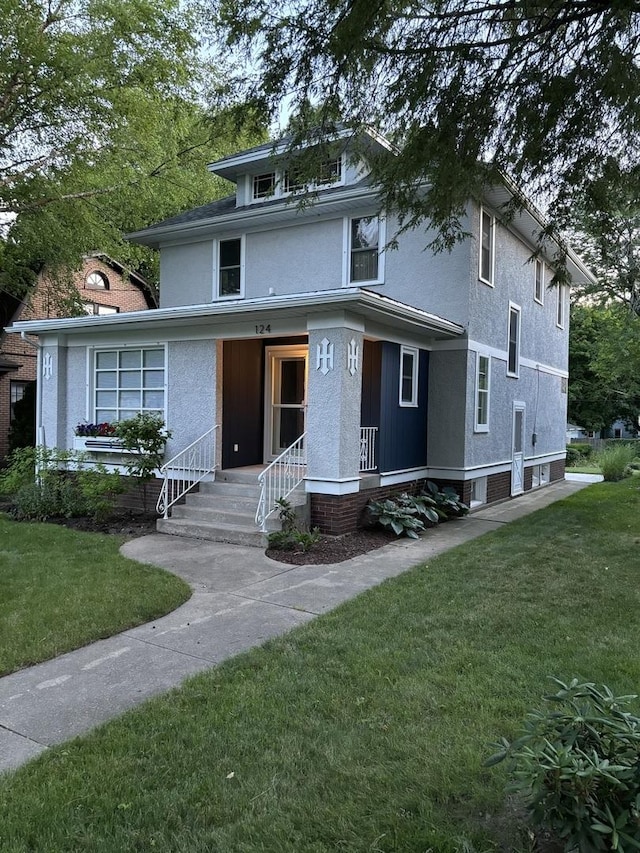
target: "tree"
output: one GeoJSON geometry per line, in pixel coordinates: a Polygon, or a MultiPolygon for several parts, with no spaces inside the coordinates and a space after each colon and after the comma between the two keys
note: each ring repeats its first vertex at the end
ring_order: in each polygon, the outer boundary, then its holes
{"type": "Polygon", "coordinates": [[[380,158],[372,164],[384,205],[396,210],[406,228],[426,219],[440,229],[436,247],[449,246],[462,235],[466,201],[505,172],[546,204],[553,224],[565,225],[576,199],[583,199],[593,180],[598,178],[608,157],[627,170],[639,164],[640,104],[640,3],[635,0],[562,2],[558,0],[473,0],[292,0],[283,6],[268,0],[217,0],[216,6],[229,43],[251,51],[253,77],[257,66],[261,82],[248,88],[262,108],[272,115],[285,95],[292,110],[302,115],[302,128],[293,145],[309,136],[311,126],[305,119],[305,104],[320,105],[328,131],[339,119],[356,128],[370,124],[390,135],[399,145],[397,158],[380,158]]]}
{"type": "Polygon", "coordinates": [[[571,310],[569,353],[569,371],[568,416],[570,421],[582,427],[593,430],[605,429],[618,419],[636,423],[640,410],[640,319],[617,302],[607,307],[574,303],[571,310]]]}
{"type": "Polygon", "coordinates": [[[205,171],[206,162],[236,146],[235,133],[253,143],[255,126],[249,113],[242,124],[232,112],[208,116],[203,99],[215,92],[216,70],[206,61],[198,41],[199,21],[189,0],[0,0],[0,221],[6,224],[0,255],[0,287],[21,287],[46,264],[49,269],[78,266],[82,255],[99,249],[137,268],[150,263],[150,253],[125,243],[120,235],[220,195],[224,184],[205,171]]]}
{"type": "Polygon", "coordinates": [[[575,295],[608,304],[618,302],[640,317],[640,198],[637,193],[640,182],[640,166],[629,170],[622,170],[616,161],[609,160],[605,165],[602,176],[589,187],[585,201],[576,217],[581,233],[575,238],[582,256],[597,274],[597,284],[574,291],[575,295]]]}

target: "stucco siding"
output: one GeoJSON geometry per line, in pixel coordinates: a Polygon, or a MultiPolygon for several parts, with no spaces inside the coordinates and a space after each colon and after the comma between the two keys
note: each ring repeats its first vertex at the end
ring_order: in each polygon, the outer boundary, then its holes
{"type": "Polygon", "coordinates": [[[213,290],[213,244],[211,240],[178,246],[164,246],[160,253],[160,307],[163,308],[211,302],[213,290]]]}
{"type": "Polygon", "coordinates": [[[465,426],[466,413],[465,400],[465,392],[468,353],[464,350],[436,351],[431,353],[429,365],[429,393],[427,435],[428,459],[429,466],[435,468],[451,467],[458,468],[464,466],[465,426]]]}
{"type": "Polygon", "coordinates": [[[246,234],[245,274],[245,294],[247,298],[268,296],[271,287],[276,295],[340,288],[342,283],[343,231],[343,218],[322,221],[316,221],[295,226],[246,234]]]}
{"type": "Polygon", "coordinates": [[[167,458],[183,449],[216,424],[216,340],[202,340],[200,341],[177,341],[168,344],[167,371],[167,426],[173,436],[167,445],[167,458]]]}

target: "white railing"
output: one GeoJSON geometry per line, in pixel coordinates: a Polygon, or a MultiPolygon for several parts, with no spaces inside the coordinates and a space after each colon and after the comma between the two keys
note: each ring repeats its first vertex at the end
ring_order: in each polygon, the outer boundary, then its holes
{"type": "Polygon", "coordinates": [[[216,425],[175,456],[161,467],[160,472],[164,479],[159,498],[156,506],[158,513],[167,519],[169,509],[192,488],[210,474],[215,474],[216,464],[216,432],[219,426],[216,425]]]}
{"type": "Polygon", "coordinates": [[[278,456],[258,477],[260,488],[260,495],[255,518],[256,523],[261,532],[266,532],[266,523],[269,516],[278,509],[276,502],[279,499],[286,499],[303,480],[306,472],[306,450],[304,442],[307,433],[303,433],[295,442],[278,456]]]}
{"type": "Polygon", "coordinates": [[[375,452],[376,450],[376,440],[378,427],[360,427],[360,460],[359,471],[362,473],[376,470],[375,452]]]}

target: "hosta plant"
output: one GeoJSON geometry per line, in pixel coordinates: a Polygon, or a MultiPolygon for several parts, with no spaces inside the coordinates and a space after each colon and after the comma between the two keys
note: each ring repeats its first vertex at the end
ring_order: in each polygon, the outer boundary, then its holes
{"type": "Polygon", "coordinates": [[[454,517],[459,517],[463,516],[469,512],[469,508],[460,498],[459,494],[450,486],[446,486],[440,491],[436,484],[431,481],[427,481],[423,493],[434,501],[435,507],[442,521],[454,517]]]}
{"type": "Polygon", "coordinates": [[[403,535],[415,539],[419,538],[419,534],[425,530],[425,526],[415,506],[403,505],[391,499],[380,501],[371,501],[367,506],[367,514],[370,522],[392,530],[398,536],[403,535]]]}
{"type": "Polygon", "coordinates": [[[545,697],[546,707],[529,713],[519,737],[513,743],[503,739],[498,752],[485,763],[490,766],[506,759],[511,766],[512,780],[508,789],[524,795],[533,826],[553,832],[563,845],[564,853],[602,851],[629,853],[640,849],[640,719],[628,709],[635,696],[614,696],[608,687],[574,680],[568,685],[554,678],[558,689],[555,694],[545,697]]]}

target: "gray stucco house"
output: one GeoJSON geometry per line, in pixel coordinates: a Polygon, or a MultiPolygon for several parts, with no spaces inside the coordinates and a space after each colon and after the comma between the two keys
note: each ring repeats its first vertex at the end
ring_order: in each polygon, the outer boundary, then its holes
{"type": "MultiPolygon", "coordinates": [[[[481,204],[469,202],[465,227],[472,236],[447,253],[425,251],[431,235],[419,229],[400,235],[397,249],[384,249],[398,227],[392,211],[382,211],[364,161],[353,157],[347,132],[338,135],[336,156],[324,163],[312,204],[298,205],[296,177],[287,164],[285,145],[266,144],[217,161],[208,168],[236,185],[236,193],[131,235],[129,239],[159,249],[161,262],[160,308],[131,314],[19,323],[11,330],[40,336],[40,388],[38,417],[47,446],[74,447],[76,423],[119,420],[141,410],[160,411],[173,435],[167,446],[168,476],[178,487],[198,475],[237,487],[217,497],[223,515],[206,518],[205,507],[214,508],[216,489],[201,487],[199,535],[216,535],[224,525],[241,528],[240,512],[255,514],[256,498],[248,486],[273,459],[256,522],[263,528],[274,499],[299,482],[297,494],[305,493],[312,523],[328,533],[352,530],[366,501],[427,478],[456,485],[465,500],[475,505],[512,496],[564,477],[567,386],[569,297],[566,287],[548,289],[556,245],[549,241],[537,259],[531,259],[543,219],[530,205],[505,226],[496,214],[513,192],[506,183],[489,192],[481,204]]],[[[188,504],[162,523],[167,531],[187,530],[188,504]]],[[[574,280],[583,281],[590,273],[570,251],[567,265],[574,280]]],[[[367,141],[373,150],[392,149],[373,132],[367,141]]],[[[117,447],[89,448],[116,463],[117,447]]]]}

